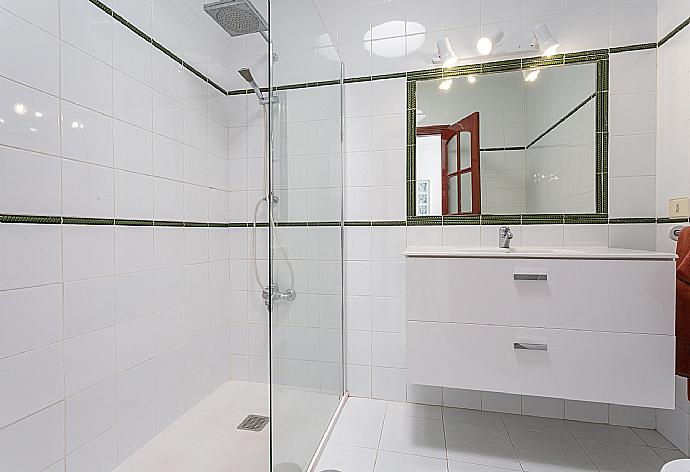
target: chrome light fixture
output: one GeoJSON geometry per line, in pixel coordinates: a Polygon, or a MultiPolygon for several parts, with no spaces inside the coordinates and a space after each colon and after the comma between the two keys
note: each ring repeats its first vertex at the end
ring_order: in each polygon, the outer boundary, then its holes
{"type": "Polygon", "coordinates": [[[500,42],[504,35],[503,30],[499,30],[489,35],[482,37],[478,40],[476,44],[476,48],[479,54],[485,56],[490,54],[498,43],[500,42]]]}
{"type": "Polygon", "coordinates": [[[432,59],[432,63],[439,64],[444,68],[452,67],[457,64],[458,58],[451,46],[450,42],[448,38],[444,36],[437,41],[438,55],[432,59]]]}
{"type": "Polygon", "coordinates": [[[540,23],[533,28],[533,33],[536,43],[542,56],[546,57],[554,55],[560,46],[560,44],[557,39],[553,36],[546,24],[540,23]]]}

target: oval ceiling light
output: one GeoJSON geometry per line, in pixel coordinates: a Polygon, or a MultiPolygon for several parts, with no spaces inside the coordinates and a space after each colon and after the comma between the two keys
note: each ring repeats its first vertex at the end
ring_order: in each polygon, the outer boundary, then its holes
{"type": "Polygon", "coordinates": [[[425,27],[419,23],[397,20],[393,20],[374,26],[364,34],[363,40],[365,49],[375,55],[386,58],[393,58],[402,57],[418,50],[424,45],[425,39],[425,27]],[[374,46],[371,41],[375,41],[382,40],[374,46]]]}
{"type": "Polygon", "coordinates": [[[501,40],[504,34],[502,30],[498,30],[490,35],[482,37],[477,41],[476,46],[477,51],[481,55],[489,55],[501,40]]]}
{"type": "Polygon", "coordinates": [[[551,56],[555,54],[560,45],[557,39],[553,36],[548,28],[544,23],[539,23],[533,29],[533,34],[537,45],[543,57],[551,56]]]}
{"type": "Polygon", "coordinates": [[[456,65],[458,61],[458,57],[453,50],[448,38],[444,36],[437,41],[437,45],[438,55],[432,62],[439,64],[444,68],[452,67],[456,65]]]}
{"type": "Polygon", "coordinates": [[[439,90],[447,91],[448,90],[451,88],[453,81],[453,79],[449,79],[451,78],[444,80],[439,84],[439,90]]]}
{"type": "Polygon", "coordinates": [[[525,82],[532,82],[536,81],[539,75],[540,71],[540,69],[533,69],[529,70],[524,70],[522,71],[523,77],[525,82]]]}

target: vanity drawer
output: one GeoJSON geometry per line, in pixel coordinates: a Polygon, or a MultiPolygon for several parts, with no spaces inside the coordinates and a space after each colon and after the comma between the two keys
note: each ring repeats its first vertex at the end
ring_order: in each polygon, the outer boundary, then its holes
{"type": "Polygon", "coordinates": [[[490,391],[659,408],[674,408],[675,336],[507,327],[447,323],[407,322],[407,382],[412,383],[484,391],[490,391]]]}
{"type": "Polygon", "coordinates": [[[671,260],[611,260],[492,258],[426,258],[407,257],[407,320],[434,321],[513,326],[538,327],[674,335],[675,287],[675,263],[671,260]]]}

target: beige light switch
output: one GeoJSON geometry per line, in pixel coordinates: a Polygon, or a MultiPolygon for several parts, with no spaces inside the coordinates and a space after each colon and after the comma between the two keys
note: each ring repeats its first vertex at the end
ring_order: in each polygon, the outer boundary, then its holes
{"type": "Polygon", "coordinates": [[[671,199],[669,201],[669,218],[684,218],[689,216],[689,211],[688,196],[683,198],[671,199]]]}

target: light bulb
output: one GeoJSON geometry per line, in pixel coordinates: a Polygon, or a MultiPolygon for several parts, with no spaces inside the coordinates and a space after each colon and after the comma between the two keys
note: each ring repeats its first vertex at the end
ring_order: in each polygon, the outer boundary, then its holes
{"type": "Polygon", "coordinates": [[[448,90],[451,88],[453,81],[452,79],[445,79],[447,80],[443,80],[439,85],[439,90],[447,91],[448,90]]]}
{"type": "Polygon", "coordinates": [[[473,75],[468,75],[467,78],[468,83],[472,84],[476,83],[477,80],[475,76],[473,75]]]}

